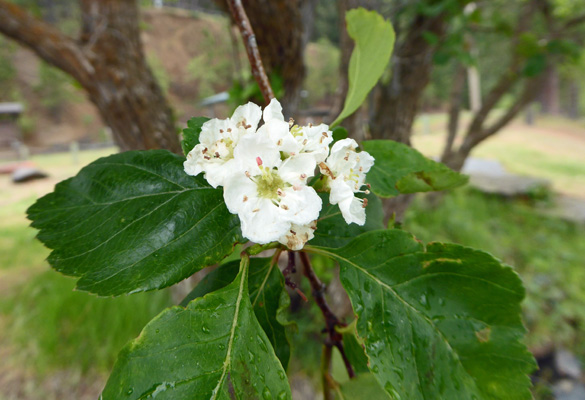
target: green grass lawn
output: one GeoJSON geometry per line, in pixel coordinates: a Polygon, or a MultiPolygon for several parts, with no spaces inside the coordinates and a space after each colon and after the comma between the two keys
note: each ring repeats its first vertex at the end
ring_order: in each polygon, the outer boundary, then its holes
{"type": "MultiPolygon", "coordinates": [[[[74,291],[74,279],[63,276],[51,270],[46,261],[49,251],[36,238],[36,230],[29,227],[25,215],[26,209],[36,200],[37,192],[51,190],[53,181],[39,181],[24,185],[11,185],[5,180],[0,199],[5,203],[0,209],[0,351],[3,367],[46,375],[55,371],[72,369],[100,375],[106,374],[111,368],[119,351],[124,344],[138,335],[146,323],[163,309],[172,304],[169,291],[161,291],[114,298],[100,298],[87,293],[74,291]]],[[[38,166],[58,179],[63,179],[76,173],[80,166],[73,164],[69,154],[53,154],[33,157],[38,166]]],[[[115,148],[80,153],[80,165],[89,163],[99,157],[110,154],[115,148]]]]}
{"type": "MultiPolygon", "coordinates": [[[[585,124],[581,121],[573,121],[550,117],[537,119],[536,125],[528,126],[519,120],[510,125],[477,147],[472,153],[472,157],[499,160],[509,172],[520,174],[541,177],[550,180],[555,191],[573,196],[585,198],[585,124]]],[[[445,130],[446,120],[445,114],[433,114],[428,116],[419,117],[415,126],[415,134],[413,138],[413,145],[427,156],[437,156],[442,152],[446,134],[445,130]],[[425,130],[425,118],[429,121],[425,130]]],[[[464,115],[464,121],[469,118],[464,115]]]]}

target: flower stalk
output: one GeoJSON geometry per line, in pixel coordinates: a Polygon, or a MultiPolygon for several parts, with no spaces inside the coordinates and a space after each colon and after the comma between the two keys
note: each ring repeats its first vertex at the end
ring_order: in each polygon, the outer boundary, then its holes
{"type": "MultiPolygon", "coordinates": [[[[349,377],[354,379],[355,373],[351,364],[344,350],[343,343],[343,335],[337,331],[336,327],[344,327],[347,325],[342,323],[333,312],[327,303],[325,297],[325,290],[326,286],[319,279],[312,268],[308,254],[304,252],[299,252],[300,257],[303,264],[303,272],[311,284],[312,295],[320,309],[325,320],[325,327],[323,331],[329,335],[325,341],[325,347],[335,347],[339,350],[345,365],[349,377]]],[[[329,358],[331,353],[329,350],[329,358]]]]}

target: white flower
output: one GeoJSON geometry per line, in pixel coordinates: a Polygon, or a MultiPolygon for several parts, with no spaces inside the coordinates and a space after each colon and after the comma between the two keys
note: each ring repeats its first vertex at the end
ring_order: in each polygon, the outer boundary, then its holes
{"type": "Polygon", "coordinates": [[[278,239],[279,242],[287,246],[291,250],[297,251],[302,249],[306,243],[314,237],[314,230],[316,230],[316,221],[312,221],[309,225],[303,225],[291,224],[289,231],[278,239]]]}
{"type": "Polygon", "coordinates": [[[279,149],[269,136],[259,132],[242,137],[234,152],[234,158],[239,170],[224,182],[224,199],[229,211],[239,216],[243,235],[254,242],[262,244],[278,240],[289,232],[293,224],[301,226],[306,225],[317,219],[322,205],[321,200],[313,188],[306,185],[307,178],[313,175],[314,169],[301,158],[291,157],[282,160],[279,149]]]}
{"type": "Polygon", "coordinates": [[[223,184],[232,175],[236,172],[237,166],[234,160],[234,150],[243,135],[250,133],[255,133],[262,114],[260,107],[252,103],[237,108],[231,118],[223,120],[213,119],[204,123],[199,138],[200,143],[190,151],[184,164],[185,172],[190,175],[197,175],[202,172],[206,173],[205,178],[214,188],[223,184]]]}
{"type": "Polygon", "coordinates": [[[327,125],[323,124],[316,126],[304,126],[292,125],[294,122],[286,122],[282,113],[282,108],[279,102],[274,98],[263,111],[263,119],[265,123],[258,131],[259,134],[268,136],[285,157],[296,156],[301,156],[308,163],[314,163],[313,168],[326,159],[329,152],[329,145],[333,139],[332,134],[327,125]]]}
{"type": "Polygon", "coordinates": [[[335,143],[332,148],[330,155],[325,162],[320,163],[321,172],[327,176],[330,189],[330,204],[338,204],[345,221],[349,224],[353,222],[359,225],[365,225],[365,207],[368,203],[362,199],[355,197],[354,193],[360,192],[369,193],[369,191],[360,191],[361,187],[365,185],[365,176],[374,163],[374,158],[368,153],[363,151],[359,153],[356,152],[357,144],[354,139],[344,139],[335,143]]]}

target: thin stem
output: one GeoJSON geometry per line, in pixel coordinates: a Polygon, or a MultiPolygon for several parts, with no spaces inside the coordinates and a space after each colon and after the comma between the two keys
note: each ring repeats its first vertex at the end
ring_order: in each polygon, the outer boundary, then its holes
{"type": "Polygon", "coordinates": [[[331,381],[330,370],[331,372],[332,349],[332,345],[324,344],[322,352],[321,367],[321,375],[323,392],[323,396],[324,400],[333,400],[333,394],[330,389],[332,388],[331,381]]]}
{"type": "Polygon", "coordinates": [[[227,0],[230,11],[240,31],[252,70],[252,73],[259,86],[265,101],[267,105],[275,97],[268,78],[266,74],[258,48],[255,36],[252,29],[250,22],[244,9],[241,0],[227,0]]]}
{"type": "Polygon", "coordinates": [[[343,345],[343,335],[337,331],[335,327],[342,327],[347,325],[342,323],[333,312],[327,303],[325,297],[325,286],[316,275],[311,265],[308,255],[303,252],[299,252],[304,267],[303,272],[311,284],[312,294],[324,317],[326,326],[324,332],[329,334],[325,344],[329,346],[334,346],[339,350],[345,365],[349,377],[351,378],[355,377],[355,373],[351,364],[345,353],[343,345]]]}
{"type": "Polygon", "coordinates": [[[249,247],[244,250],[247,254],[251,256],[256,255],[266,250],[268,250],[281,247],[280,243],[276,242],[270,242],[272,243],[264,244],[255,244],[249,247]]]}
{"type": "Polygon", "coordinates": [[[299,295],[306,303],[308,300],[306,296],[298,287],[296,283],[291,280],[289,275],[296,272],[295,253],[296,252],[288,251],[288,261],[287,266],[282,272],[285,279],[285,284],[292,289],[299,295]]]}

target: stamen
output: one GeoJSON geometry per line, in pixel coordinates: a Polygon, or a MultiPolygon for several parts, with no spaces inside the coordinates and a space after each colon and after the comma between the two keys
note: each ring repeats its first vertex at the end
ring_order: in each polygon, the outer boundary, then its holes
{"type": "Polygon", "coordinates": [[[297,233],[291,229],[290,232],[291,234],[296,235],[297,233]]]}
{"type": "Polygon", "coordinates": [[[202,154],[205,154],[208,150],[208,148],[204,148],[202,151],[202,154]]]}
{"type": "Polygon", "coordinates": [[[209,160],[212,158],[206,155],[204,157],[205,160],[209,160]]]}
{"type": "Polygon", "coordinates": [[[261,209],[257,208],[253,210],[251,211],[253,212],[259,212],[260,210],[261,209]]]}
{"type": "Polygon", "coordinates": [[[251,175],[249,171],[245,171],[245,173],[246,177],[251,178],[251,175]]]}
{"type": "Polygon", "coordinates": [[[258,166],[261,166],[263,163],[260,157],[256,157],[256,161],[258,166]]]}
{"type": "Polygon", "coordinates": [[[283,142],[282,139],[279,139],[277,143],[278,146],[281,146],[283,142]]]}
{"type": "Polygon", "coordinates": [[[289,120],[289,128],[291,128],[294,124],[294,119],[291,117],[289,120]]]}
{"type": "Polygon", "coordinates": [[[311,123],[308,124],[309,127],[313,127],[313,124],[311,123]]]}
{"type": "Polygon", "coordinates": [[[248,198],[245,194],[243,197],[243,202],[245,202],[249,199],[248,198]]]}
{"type": "Polygon", "coordinates": [[[363,201],[362,208],[366,208],[368,204],[368,199],[363,199],[363,201]]]}
{"type": "Polygon", "coordinates": [[[215,156],[216,158],[220,158],[220,156],[219,152],[215,152],[215,156]]]}
{"type": "Polygon", "coordinates": [[[281,208],[285,210],[287,210],[290,208],[286,205],[284,204],[281,204],[281,208]]]}
{"type": "Polygon", "coordinates": [[[332,178],[333,179],[335,179],[335,177],[333,173],[327,165],[323,162],[322,161],[319,165],[320,169],[321,172],[326,175],[332,178]]]}
{"type": "Polygon", "coordinates": [[[220,133],[224,133],[224,130],[222,129],[219,130],[220,133]]]}
{"type": "Polygon", "coordinates": [[[284,191],[282,191],[279,187],[277,190],[277,194],[281,197],[285,197],[285,195],[286,195],[284,191]]]}
{"type": "Polygon", "coordinates": [[[304,145],[306,145],[308,143],[308,139],[306,139],[301,143],[304,145]]]}
{"type": "Polygon", "coordinates": [[[228,127],[227,132],[232,132],[232,130],[233,129],[229,128],[228,127]]]}
{"type": "Polygon", "coordinates": [[[303,173],[303,174],[300,175],[301,180],[302,179],[306,179],[307,177],[307,175],[303,173]]]}
{"type": "Polygon", "coordinates": [[[249,125],[244,125],[244,128],[247,129],[251,128],[253,126],[249,125]]]}

